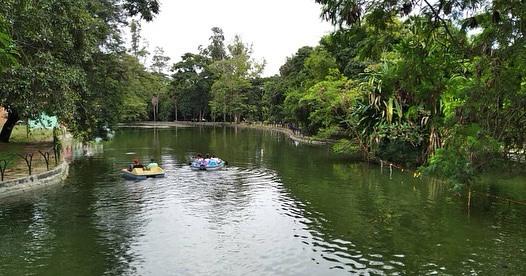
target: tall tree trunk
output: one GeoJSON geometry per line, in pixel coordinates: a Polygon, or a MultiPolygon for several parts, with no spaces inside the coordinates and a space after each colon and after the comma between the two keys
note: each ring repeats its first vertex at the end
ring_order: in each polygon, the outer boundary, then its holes
{"type": "Polygon", "coordinates": [[[5,123],[0,133],[0,142],[3,142],[8,143],[10,139],[11,133],[19,119],[19,116],[17,111],[13,109],[7,109],[8,115],[7,121],[5,123]]]}

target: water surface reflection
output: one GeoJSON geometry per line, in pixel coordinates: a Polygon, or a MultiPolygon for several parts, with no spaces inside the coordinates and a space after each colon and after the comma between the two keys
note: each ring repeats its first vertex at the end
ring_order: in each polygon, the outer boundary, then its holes
{"type": "Polygon", "coordinates": [[[128,129],[118,132],[114,140],[105,145],[103,154],[78,161],[71,167],[71,174],[64,186],[0,203],[0,274],[55,275],[59,274],[108,275],[338,275],[353,273],[367,275],[438,274],[519,274],[524,270],[526,230],[521,227],[526,218],[524,208],[494,202],[477,204],[468,217],[463,203],[442,184],[429,180],[415,179],[406,173],[395,172],[392,177],[375,166],[352,162],[331,154],[327,148],[295,145],[278,133],[226,128],[153,129],[128,129]],[[135,157],[143,159],[155,158],[167,171],[167,178],[135,182],[122,180],[117,171],[135,157]],[[217,154],[231,163],[227,170],[215,172],[194,172],[186,165],[188,156],[198,152],[217,154]]]}

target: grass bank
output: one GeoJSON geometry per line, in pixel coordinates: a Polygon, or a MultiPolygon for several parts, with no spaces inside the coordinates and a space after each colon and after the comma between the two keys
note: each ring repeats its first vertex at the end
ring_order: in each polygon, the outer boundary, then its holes
{"type": "Polygon", "coordinates": [[[16,125],[13,131],[10,139],[11,143],[9,144],[20,143],[35,143],[52,142],[53,136],[53,129],[32,129],[28,131],[27,125],[16,125]]]}

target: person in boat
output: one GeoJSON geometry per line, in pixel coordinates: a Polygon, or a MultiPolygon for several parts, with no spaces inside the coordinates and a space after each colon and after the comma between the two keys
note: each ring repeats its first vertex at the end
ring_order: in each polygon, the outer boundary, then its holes
{"type": "Polygon", "coordinates": [[[202,166],[206,166],[207,162],[207,159],[203,158],[203,155],[199,153],[198,155],[197,153],[197,156],[195,160],[199,166],[204,167],[202,166]]]}
{"type": "Polygon", "coordinates": [[[221,159],[214,155],[213,155],[211,159],[212,161],[213,159],[216,163],[220,163],[221,159]]]}
{"type": "Polygon", "coordinates": [[[144,166],[140,163],[138,159],[134,159],[132,165],[131,163],[128,169],[130,172],[134,169],[137,168],[144,168],[144,166]]]}
{"type": "Polygon", "coordinates": [[[149,160],[151,161],[150,162],[146,167],[147,170],[150,170],[154,168],[159,167],[158,162],[157,164],[153,158],[149,160]]]}
{"type": "Polygon", "coordinates": [[[214,156],[215,155],[211,155],[207,154],[207,165],[208,165],[212,167],[214,167],[218,165],[217,157],[216,159],[214,156]]]}

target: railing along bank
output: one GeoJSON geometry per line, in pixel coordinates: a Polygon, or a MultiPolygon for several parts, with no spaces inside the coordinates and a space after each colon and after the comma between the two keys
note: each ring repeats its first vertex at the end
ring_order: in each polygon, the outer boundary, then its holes
{"type": "Polygon", "coordinates": [[[51,160],[55,160],[54,161],[55,166],[58,166],[61,159],[61,153],[60,148],[55,145],[51,147],[46,149],[41,149],[29,151],[25,151],[21,153],[13,154],[8,154],[3,157],[0,161],[0,181],[4,181],[6,177],[7,170],[11,164],[15,163],[17,159],[22,159],[27,167],[27,173],[30,177],[33,173],[35,157],[37,155],[41,156],[45,163],[46,171],[51,170],[50,166],[51,160]]]}

